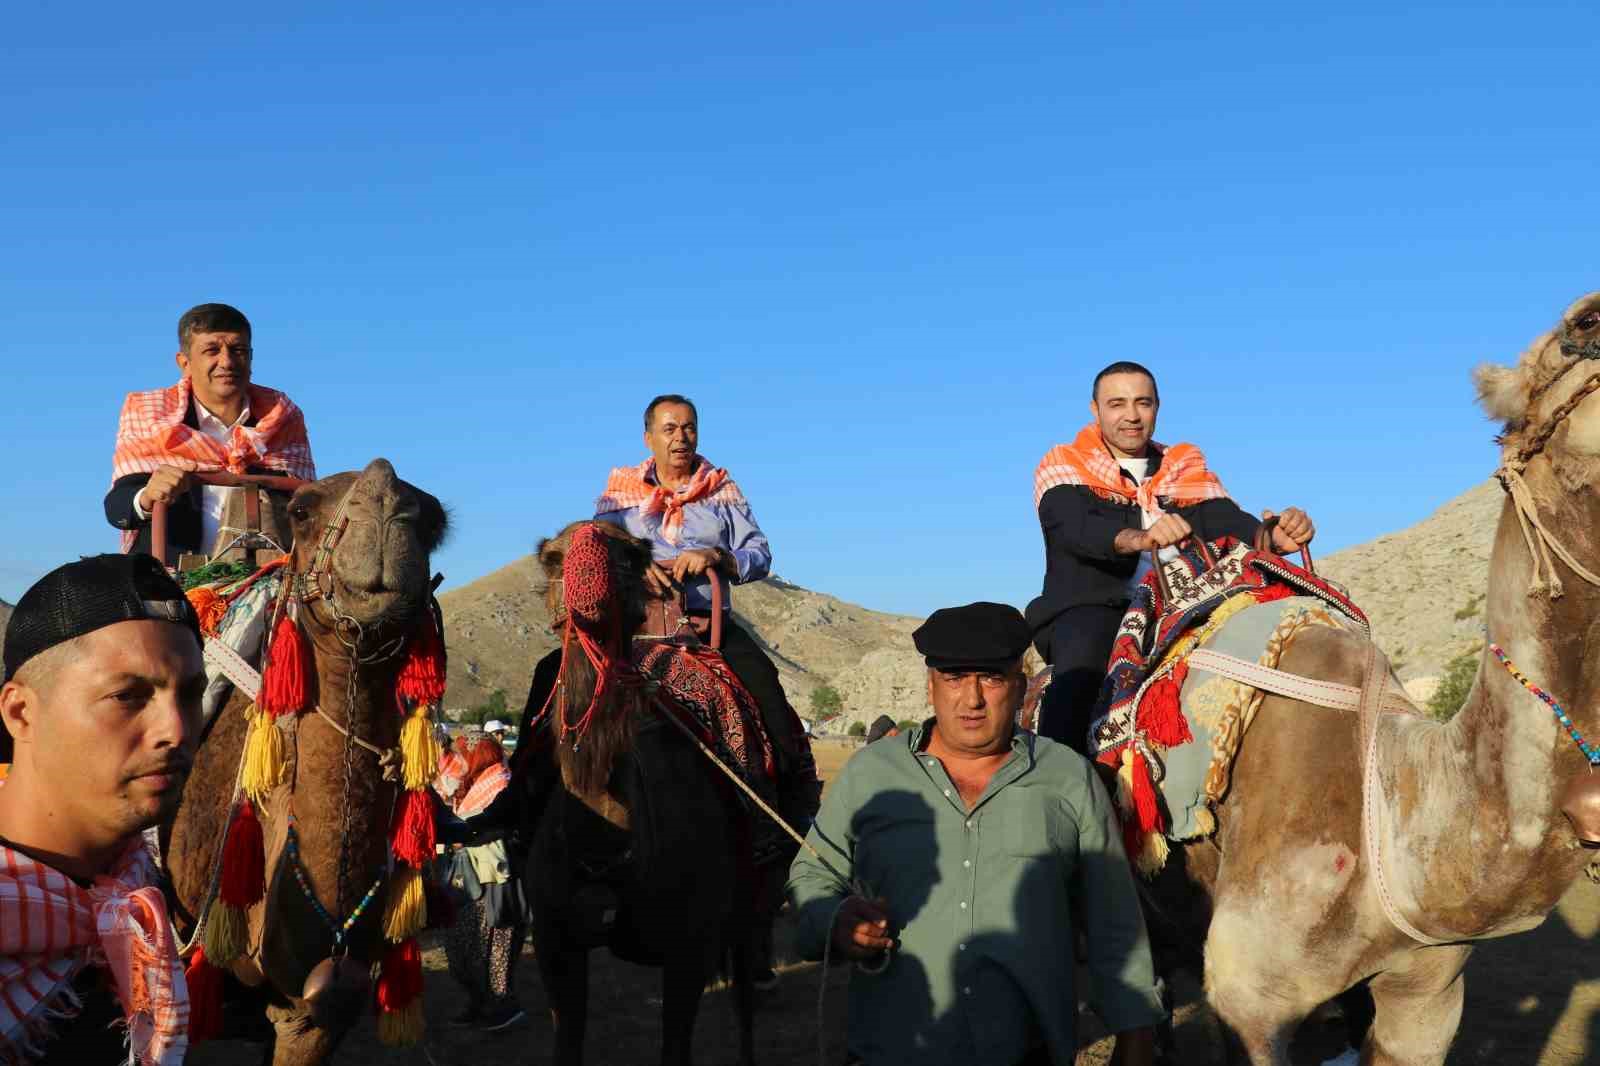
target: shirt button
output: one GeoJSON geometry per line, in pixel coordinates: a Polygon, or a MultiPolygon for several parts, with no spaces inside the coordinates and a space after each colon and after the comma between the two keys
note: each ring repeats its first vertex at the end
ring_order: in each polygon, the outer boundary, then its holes
{"type": "Polygon", "coordinates": [[[967,909],[968,905],[966,901],[961,901],[959,905],[961,909],[967,909]]]}
{"type": "Polygon", "coordinates": [[[967,986],[963,988],[963,994],[969,996],[973,995],[971,986],[967,986]]]}
{"type": "Polygon", "coordinates": [[[972,864],[970,860],[964,860],[962,865],[966,868],[971,868],[972,864]]]}
{"type": "Polygon", "coordinates": [[[943,791],[943,795],[947,798],[951,796],[951,791],[947,789],[943,791]]]}
{"type": "Polygon", "coordinates": [[[972,829],[974,826],[974,821],[969,820],[965,823],[966,829],[972,829]]]}
{"type": "Polygon", "coordinates": [[[965,943],[961,943],[957,945],[959,951],[964,951],[967,949],[967,945],[965,943]]]}

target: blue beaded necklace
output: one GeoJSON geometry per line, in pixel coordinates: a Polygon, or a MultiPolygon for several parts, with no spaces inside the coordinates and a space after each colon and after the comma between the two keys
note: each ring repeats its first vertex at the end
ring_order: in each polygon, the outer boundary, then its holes
{"type": "Polygon", "coordinates": [[[1522,674],[1499,645],[1489,642],[1489,648],[1508,673],[1526,689],[1550,707],[1558,720],[1589,762],[1591,769],[1600,764],[1600,750],[1589,744],[1575,726],[1567,712],[1550,694],[1522,674]]]}
{"type": "Polygon", "coordinates": [[[333,933],[335,949],[341,948],[349,931],[371,904],[384,881],[384,877],[380,876],[343,922],[338,922],[318,900],[311,887],[299,855],[295,816],[290,812],[288,819],[286,849],[295,878],[310,905],[333,933]]]}

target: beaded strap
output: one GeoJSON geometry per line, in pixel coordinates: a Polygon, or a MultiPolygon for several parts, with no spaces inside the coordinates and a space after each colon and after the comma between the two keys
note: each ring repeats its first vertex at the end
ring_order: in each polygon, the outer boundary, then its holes
{"type": "Polygon", "coordinates": [[[380,876],[343,922],[337,922],[316,897],[310,885],[299,856],[295,816],[291,813],[288,818],[286,848],[294,875],[308,902],[333,933],[336,948],[341,947],[348,932],[370,905],[383,883],[384,878],[380,876]]]}
{"type": "Polygon", "coordinates": [[[1488,646],[1500,663],[1523,687],[1550,707],[1558,720],[1592,766],[1600,765],[1600,750],[1587,743],[1566,712],[1552,696],[1524,675],[1497,644],[1491,642],[1488,646]]]}

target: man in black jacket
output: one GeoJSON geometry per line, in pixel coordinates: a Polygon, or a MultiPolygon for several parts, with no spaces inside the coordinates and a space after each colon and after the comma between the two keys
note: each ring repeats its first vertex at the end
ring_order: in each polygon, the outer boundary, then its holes
{"type": "Polygon", "coordinates": [[[114,459],[114,481],[103,502],[108,523],[123,531],[123,551],[151,551],[150,517],[157,503],[168,505],[168,559],[182,552],[210,553],[221,525],[227,489],[195,483],[193,472],[227,470],[237,473],[287,475],[311,481],[315,474],[302,411],[282,393],[252,384],[251,326],[243,314],[229,305],[212,303],[195,306],[181,316],[178,327],[180,346],[175,358],[182,377],[176,386],[128,394],[121,415],[114,459]]]}
{"type": "MultiPolygon", "coordinates": [[[[1038,732],[1086,754],[1088,727],[1118,626],[1135,588],[1149,569],[1149,553],[1178,544],[1192,533],[1210,541],[1226,535],[1252,542],[1261,523],[1230,500],[1195,446],[1182,443],[1169,449],[1152,440],[1160,401],[1153,373],[1135,362],[1116,362],[1100,372],[1093,382],[1090,407],[1094,419],[1071,444],[1052,447],[1035,474],[1035,497],[1045,543],[1047,568],[1042,593],[1026,611],[1039,651],[1053,666],[1053,679],[1040,704],[1038,732]]],[[[1309,543],[1316,532],[1310,518],[1297,508],[1283,510],[1272,532],[1275,551],[1287,554],[1309,543]]]]}

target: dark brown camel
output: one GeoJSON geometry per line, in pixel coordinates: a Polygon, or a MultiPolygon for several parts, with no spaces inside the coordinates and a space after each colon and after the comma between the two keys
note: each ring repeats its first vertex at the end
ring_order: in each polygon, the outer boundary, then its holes
{"type": "MultiPolygon", "coordinates": [[[[562,737],[557,725],[518,766],[518,787],[542,795],[525,830],[531,843],[524,874],[533,915],[531,930],[555,1029],[555,1062],[561,1066],[581,1064],[587,1019],[588,953],[603,943],[622,959],[663,968],[663,1066],[686,1066],[691,1060],[692,1033],[703,990],[727,958],[731,963],[741,1041],[741,1064],[753,1064],[752,1012],[748,941],[754,888],[752,870],[739,858],[748,836],[738,802],[696,748],[651,708],[646,690],[611,687],[584,731],[562,737]]],[[[644,618],[644,573],[651,557],[649,545],[608,523],[579,522],[540,544],[538,556],[549,581],[547,596],[552,620],[566,618],[562,566],[578,531],[592,528],[589,551],[604,550],[616,592],[608,609],[620,613],[616,628],[603,636],[624,658],[644,618]]],[[[597,674],[574,637],[569,636],[552,714],[575,722],[594,701],[597,674]]]]}
{"type": "MultiPolygon", "coordinates": [[[[229,966],[235,979],[257,990],[275,1033],[266,1060],[274,1066],[311,1066],[326,1060],[369,1002],[364,978],[381,948],[382,889],[350,931],[349,959],[329,984],[325,966],[307,988],[314,969],[334,952],[329,924],[311,907],[284,854],[289,814],[295,815],[301,867],[323,909],[342,920],[382,874],[397,783],[384,780],[377,757],[353,744],[327,719],[312,710],[299,716],[288,741],[289,777],[259,809],[266,840],[266,896],[249,914],[251,954],[229,966]]],[[[306,604],[300,618],[315,661],[307,694],[334,722],[381,750],[395,748],[401,724],[393,690],[402,659],[395,651],[395,640],[416,630],[431,602],[429,558],[446,532],[446,514],[436,498],[398,479],[388,460],[376,459],[362,471],[337,474],[299,488],[288,505],[294,543],[288,568],[294,575],[307,572],[328,523],[335,520],[342,504],[347,525],[330,558],[332,597],[306,604]],[[342,634],[335,631],[334,607],[342,617],[342,634]],[[350,639],[363,660],[353,663],[350,639]]],[[[209,725],[174,821],[163,827],[163,849],[176,897],[174,915],[181,937],[188,938],[209,887],[225,832],[246,730],[244,693],[237,691],[209,725]]]]}
{"type": "MultiPolygon", "coordinates": [[[[1592,858],[1600,841],[1599,776],[1549,708],[1486,651],[1464,706],[1448,724],[1404,712],[1375,716],[1375,733],[1364,729],[1363,716],[1268,695],[1248,728],[1211,839],[1175,847],[1155,891],[1154,926],[1173,918],[1191,942],[1203,943],[1206,993],[1233,1040],[1232,1059],[1260,1066],[1284,1066],[1295,1027],[1322,1002],[1366,981],[1377,1012],[1360,1052],[1364,1066],[1435,1066],[1443,1062],[1461,1016],[1464,966],[1475,941],[1537,927],[1592,858]],[[1374,737],[1372,804],[1362,803],[1369,737],[1374,737]]],[[[1600,416],[1600,292],[1582,298],[1510,368],[1482,368],[1476,377],[1485,410],[1504,425],[1501,477],[1508,490],[1491,557],[1487,607],[1488,640],[1564,706],[1589,745],[1600,739],[1600,416]]],[[[1279,670],[1352,686],[1395,681],[1364,639],[1343,630],[1312,626],[1282,654],[1279,670]]]]}

